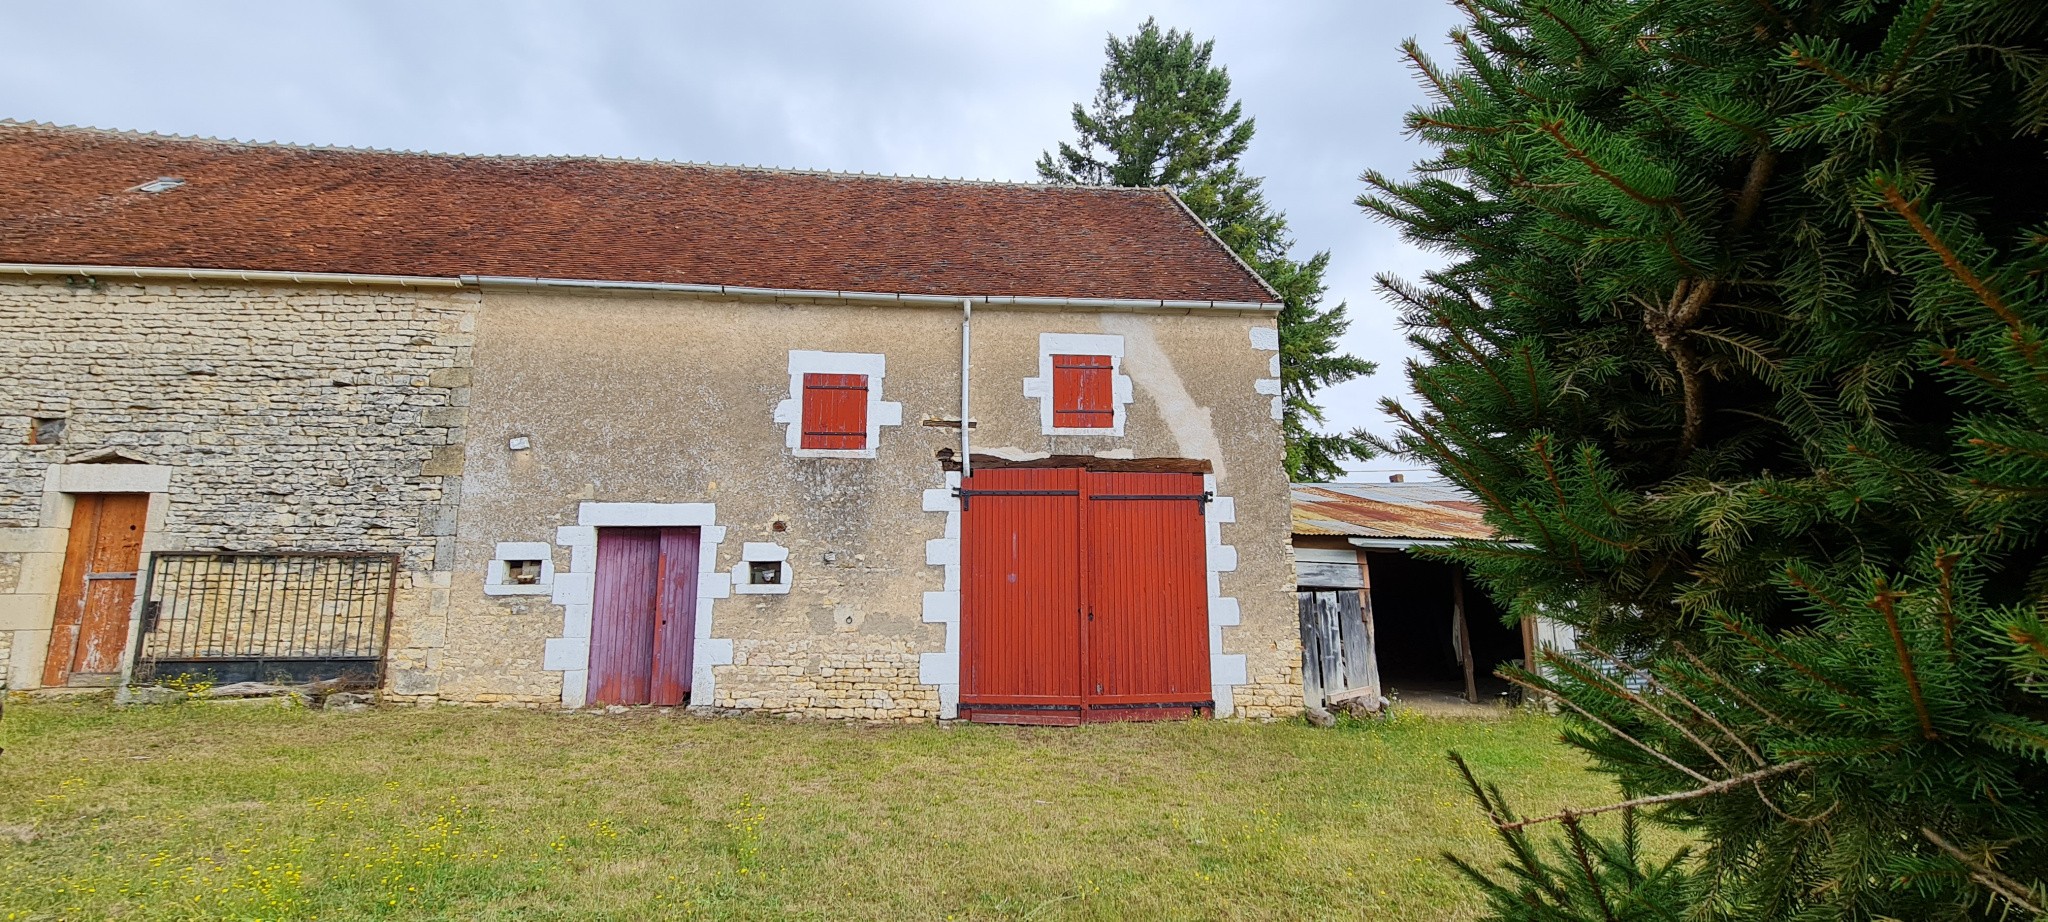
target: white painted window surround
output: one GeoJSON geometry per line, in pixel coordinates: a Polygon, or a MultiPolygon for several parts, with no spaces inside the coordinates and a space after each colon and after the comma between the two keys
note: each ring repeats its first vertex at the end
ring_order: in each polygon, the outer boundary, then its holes
{"type": "Polygon", "coordinates": [[[732,594],[731,575],[716,568],[717,549],[725,537],[726,527],[717,525],[715,503],[620,503],[582,502],[579,508],[578,525],[558,527],[556,543],[571,550],[570,570],[555,574],[551,600],[564,608],[564,629],[561,637],[548,638],[544,643],[543,670],[564,672],[562,700],[565,707],[580,708],[586,704],[598,529],[605,527],[698,527],[700,531],[699,575],[690,706],[700,708],[713,706],[715,689],[714,667],[733,663],[733,640],[713,637],[713,603],[732,594]]]}
{"type": "Polygon", "coordinates": [[[1095,435],[1124,436],[1128,406],[1133,398],[1132,379],[1121,372],[1125,349],[1123,336],[1104,334],[1041,333],[1039,345],[1039,376],[1023,380],[1024,397],[1039,400],[1042,433],[1046,435],[1095,435]],[[1058,427],[1054,425],[1055,414],[1053,355],[1109,356],[1111,360],[1113,426],[1106,428],[1058,427]]]}
{"type": "Polygon", "coordinates": [[[555,572],[552,556],[553,548],[544,542],[498,542],[495,547],[493,559],[488,564],[483,590],[486,595],[499,596],[524,595],[551,595],[555,572]],[[533,584],[520,584],[509,581],[509,562],[520,560],[540,560],[540,582],[533,584]]]}
{"type": "Polygon", "coordinates": [[[788,562],[788,549],[772,543],[758,542],[744,542],[740,563],[731,568],[732,591],[737,594],[789,594],[793,579],[793,572],[788,562]],[[780,576],[777,582],[756,584],[751,581],[752,570],[755,563],[778,563],[780,576]]]}
{"type": "Polygon", "coordinates": [[[886,366],[885,356],[877,354],[790,350],[788,361],[790,395],[776,404],[773,418],[775,423],[786,425],[786,445],[794,456],[802,458],[848,458],[871,459],[876,457],[881,426],[901,426],[902,404],[881,400],[886,366]],[[864,448],[856,450],[808,449],[801,447],[804,394],[804,378],[805,374],[857,374],[867,376],[867,431],[864,448]]]}

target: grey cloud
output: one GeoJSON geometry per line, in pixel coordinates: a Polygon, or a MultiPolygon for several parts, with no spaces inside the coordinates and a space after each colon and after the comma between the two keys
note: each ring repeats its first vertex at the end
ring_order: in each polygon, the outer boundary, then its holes
{"type": "MultiPolygon", "coordinates": [[[[1409,352],[1371,281],[1381,271],[1411,274],[1436,263],[1357,211],[1361,170],[1402,171],[1422,152],[1401,133],[1401,115],[1422,98],[1396,47],[1411,34],[1436,47],[1457,18],[1449,3],[1369,0],[1288,3],[758,2],[745,3],[565,3],[401,2],[27,3],[12,5],[8,54],[0,57],[0,116],[246,139],[485,153],[578,153],[1026,181],[1038,152],[1069,135],[1068,107],[1091,96],[1106,34],[1126,34],[1147,16],[1215,40],[1259,132],[1247,165],[1266,178],[1269,197],[1288,213],[1302,252],[1332,251],[1331,299],[1349,301],[1355,321],[1347,346],[1382,365],[1379,376],[1324,392],[1333,425],[1389,430],[1376,401],[1407,393],[1400,365],[1409,352]]],[[[1398,470],[1409,462],[1382,458],[1369,469],[1398,470]]]]}

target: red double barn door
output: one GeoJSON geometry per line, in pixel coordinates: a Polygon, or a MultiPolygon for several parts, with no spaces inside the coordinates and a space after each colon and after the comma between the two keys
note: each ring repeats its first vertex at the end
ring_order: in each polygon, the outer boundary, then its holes
{"type": "Polygon", "coordinates": [[[1212,711],[1207,609],[1205,499],[1201,475],[1006,468],[979,472],[962,483],[961,717],[984,722],[1066,724],[1097,721],[1183,718],[1212,711]]]}
{"type": "Polygon", "coordinates": [[[681,705],[690,691],[698,589],[699,529],[692,527],[669,528],[609,528],[599,529],[587,694],[591,704],[651,705],[681,705]]]}

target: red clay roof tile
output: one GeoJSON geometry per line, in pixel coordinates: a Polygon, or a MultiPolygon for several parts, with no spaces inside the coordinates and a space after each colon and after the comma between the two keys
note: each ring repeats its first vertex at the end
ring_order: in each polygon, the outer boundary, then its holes
{"type": "Polygon", "coordinates": [[[1165,192],[931,180],[602,159],[439,155],[229,142],[0,122],[0,262],[431,276],[485,275],[925,294],[1271,302],[1273,296],[1165,192]],[[179,188],[155,194],[129,190],[164,175],[186,180],[179,188]]]}

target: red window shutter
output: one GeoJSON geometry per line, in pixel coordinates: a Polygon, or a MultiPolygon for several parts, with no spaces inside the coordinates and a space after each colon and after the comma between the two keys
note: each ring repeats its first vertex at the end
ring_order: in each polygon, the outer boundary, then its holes
{"type": "Polygon", "coordinates": [[[1107,429],[1114,427],[1113,372],[1111,357],[1087,355],[1053,355],[1053,373],[1054,427],[1061,428],[1107,429]]]}
{"type": "Polygon", "coordinates": [[[807,449],[840,450],[861,450],[867,448],[868,376],[856,374],[808,374],[804,375],[804,387],[801,447],[807,449]]]}

